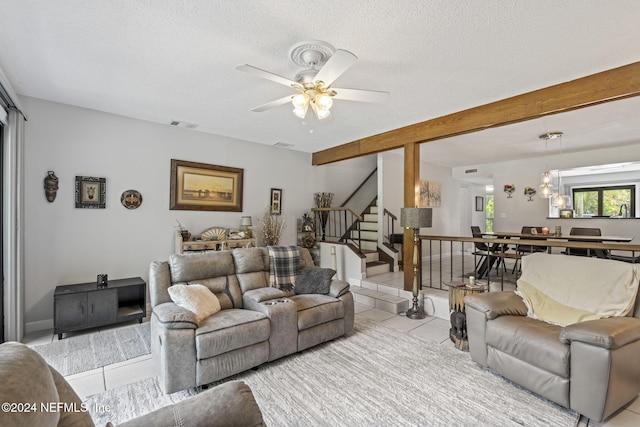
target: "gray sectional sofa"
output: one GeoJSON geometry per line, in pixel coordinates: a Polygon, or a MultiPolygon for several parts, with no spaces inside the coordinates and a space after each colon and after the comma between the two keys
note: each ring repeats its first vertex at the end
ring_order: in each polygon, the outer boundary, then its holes
{"type": "MultiPolygon", "coordinates": [[[[353,329],[354,319],[353,297],[346,281],[330,280],[327,294],[319,293],[296,294],[294,290],[285,291],[269,285],[270,259],[267,248],[241,248],[228,251],[179,254],[171,255],[168,261],[150,263],[149,290],[152,307],[151,326],[152,352],[164,391],[169,393],[213,382],[341,336],[353,329]],[[168,289],[177,284],[198,284],[206,286],[217,298],[221,307],[220,311],[199,321],[194,313],[174,303],[168,289]]],[[[298,248],[300,256],[299,267],[313,269],[313,262],[307,249],[298,248]]]]}

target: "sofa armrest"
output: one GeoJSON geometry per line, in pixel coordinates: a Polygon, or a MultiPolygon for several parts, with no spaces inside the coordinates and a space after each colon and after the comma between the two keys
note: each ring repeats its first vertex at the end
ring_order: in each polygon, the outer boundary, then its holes
{"type": "Polygon", "coordinates": [[[581,322],[566,326],[560,331],[560,339],[562,343],[569,344],[573,341],[579,341],[588,344],[607,349],[615,349],[626,345],[632,342],[640,340],[640,318],[630,317],[614,317],[581,322]]]}
{"type": "Polygon", "coordinates": [[[330,283],[329,295],[333,297],[338,298],[349,291],[350,286],[348,282],[342,280],[332,279],[330,283]]]}
{"type": "Polygon", "coordinates": [[[198,323],[196,315],[192,312],[172,302],[168,302],[157,305],[153,308],[152,315],[156,317],[158,324],[167,329],[197,329],[198,323]]]}
{"type": "Polygon", "coordinates": [[[245,306],[251,303],[258,303],[269,300],[279,298],[283,298],[286,296],[284,291],[280,289],[273,287],[263,287],[254,289],[244,292],[243,297],[243,303],[245,306]]]}
{"type": "Polygon", "coordinates": [[[487,320],[491,320],[503,315],[527,316],[527,308],[522,299],[518,295],[511,291],[500,291],[498,292],[489,292],[471,295],[465,297],[465,306],[469,306],[485,314],[487,320]]]}
{"type": "Polygon", "coordinates": [[[179,425],[231,426],[265,426],[261,411],[249,386],[241,381],[233,381],[216,386],[190,398],[146,414],[118,425],[118,427],[145,427],[149,426],[164,427],[171,427],[179,425]]]}

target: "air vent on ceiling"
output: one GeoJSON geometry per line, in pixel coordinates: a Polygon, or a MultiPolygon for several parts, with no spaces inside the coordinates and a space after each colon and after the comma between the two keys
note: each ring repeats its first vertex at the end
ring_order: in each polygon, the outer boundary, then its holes
{"type": "Polygon", "coordinates": [[[282,142],[278,142],[273,145],[275,146],[285,148],[289,148],[293,147],[293,144],[290,144],[282,142]]]}
{"type": "Polygon", "coordinates": [[[473,173],[477,173],[478,171],[478,169],[476,168],[472,168],[474,169],[469,169],[465,170],[465,174],[473,173]]]}
{"type": "Polygon", "coordinates": [[[184,121],[172,120],[170,123],[171,126],[175,126],[184,128],[189,129],[194,129],[198,127],[198,125],[196,124],[185,122],[184,121]]]}

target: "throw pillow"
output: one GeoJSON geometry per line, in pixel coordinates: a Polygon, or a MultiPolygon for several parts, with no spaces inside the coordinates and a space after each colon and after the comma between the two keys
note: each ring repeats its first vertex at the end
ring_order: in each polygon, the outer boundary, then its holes
{"type": "Polygon", "coordinates": [[[205,286],[198,284],[190,285],[173,285],[168,288],[169,295],[174,303],[194,313],[196,316],[198,323],[204,319],[220,311],[221,307],[218,298],[205,286]]]}
{"type": "Polygon", "coordinates": [[[298,294],[328,294],[330,288],[331,278],[335,275],[336,271],[332,269],[312,266],[307,266],[302,269],[296,280],[295,293],[298,294]]]}

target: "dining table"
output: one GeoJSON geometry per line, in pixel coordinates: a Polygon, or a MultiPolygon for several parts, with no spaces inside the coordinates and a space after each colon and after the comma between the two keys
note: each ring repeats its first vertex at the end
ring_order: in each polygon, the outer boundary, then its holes
{"type": "MultiPolygon", "coordinates": [[[[536,243],[531,241],[547,240],[550,244],[547,248],[550,254],[552,246],[563,246],[559,242],[579,242],[606,243],[628,243],[635,239],[631,236],[601,235],[602,236],[578,235],[547,233],[540,233],[532,234],[513,231],[493,231],[481,233],[483,238],[494,241],[487,246],[500,247],[494,242],[501,239],[500,245],[504,245],[503,240],[515,239],[515,243],[522,239],[524,244],[536,243]],[[558,242],[555,244],[551,243],[554,241],[558,242]]],[[[506,257],[504,250],[499,251],[494,251],[492,255],[486,257],[477,270],[476,274],[478,278],[482,278],[490,272],[492,268],[499,259],[506,257]]],[[[606,251],[598,247],[593,249],[597,257],[606,258],[606,251]]],[[[510,254],[517,260],[517,254],[510,254]]]]}
{"type": "Polygon", "coordinates": [[[598,242],[602,243],[607,242],[621,242],[628,243],[632,241],[634,237],[628,236],[603,235],[599,236],[585,235],[578,235],[562,234],[558,235],[554,233],[542,233],[532,234],[519,232],[503,231],[482,232],[482,237],[510,238],[548,240],[584,241],[589,242],[598,242]]]}

